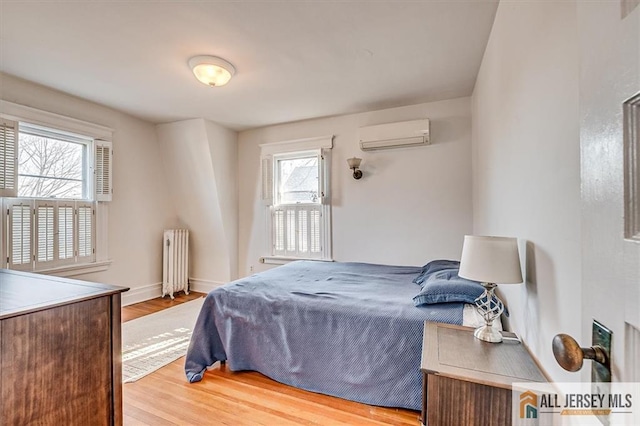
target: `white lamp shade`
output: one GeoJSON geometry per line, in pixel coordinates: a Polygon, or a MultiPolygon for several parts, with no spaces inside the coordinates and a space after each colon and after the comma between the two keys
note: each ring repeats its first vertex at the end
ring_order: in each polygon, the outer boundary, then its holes
{"type": "Polygon", "coordinates": [[[460,277],[476,281],[498,284],[514,284],[523,282],[516,238],[502,237],[476,236],[466,235],[464,240],[459,273],[460,277]]]}
{"type": "Polygon", "coordinates": [[[348,164],[350,169],[359,168],[361,163],[362,159],[355,157],[347,159],[348,164]]]}

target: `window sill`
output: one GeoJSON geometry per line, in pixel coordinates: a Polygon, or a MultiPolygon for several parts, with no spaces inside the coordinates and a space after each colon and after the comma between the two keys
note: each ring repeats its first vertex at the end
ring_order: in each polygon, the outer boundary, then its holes
{"type": "Polygon", "coordinates": [[[301,258],[293,257],[271,256],[264,256],[259,259],[259,262],[263,264],[279,265],[283,265],[294,261],[303,260],[317,261],[328,262],[333,262],[333,259],[313,258],[301,258]]]}
{"type": "Polygon", "coordinates": [[[84,274],[106,271],[110,266],[113,260],[105,260],[107,261],[102,261],[77,265],[71,265],[34,271],[32,272],[37,273],[62,277],[69,277],[84,274]]]}

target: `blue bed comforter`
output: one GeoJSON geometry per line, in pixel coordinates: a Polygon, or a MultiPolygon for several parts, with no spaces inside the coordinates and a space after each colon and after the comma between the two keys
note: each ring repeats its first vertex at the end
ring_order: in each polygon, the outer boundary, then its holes
{"type": "Polygon", "coordinates": [[[207,367],[218,361],[227,360],[228,367],[233,371],[254,370],[282,383],[312,391],[374,405],[421,409],[421,382],[420,365],[423,325],[424,320],[461,324],[463,316],[463,303],[451,303],[414,307],[412,299],[420,289],[412,281],[420,272],[422,268],[351,263],[339,263],[299,261],[233,282],[212,291],[207,296],[195,326],[186,357],[185,370],[189,382],[201,381],[207,367]]]}

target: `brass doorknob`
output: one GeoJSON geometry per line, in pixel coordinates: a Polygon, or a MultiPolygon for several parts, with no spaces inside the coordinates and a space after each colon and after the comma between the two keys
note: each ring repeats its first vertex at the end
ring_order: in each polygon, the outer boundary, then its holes
{"type": "Polygon", "coordinates": [[[581,348],[574,338],[566,334],[558,334],[553,338],[552,347],[555,358],[561,367],[568,371],[575,372],[581,369],[583,364],[583,359],[590,359],[606,366],[608,362],[608,355],[606,350],[600,346],[595,346],[587,348],[581,348]]]}

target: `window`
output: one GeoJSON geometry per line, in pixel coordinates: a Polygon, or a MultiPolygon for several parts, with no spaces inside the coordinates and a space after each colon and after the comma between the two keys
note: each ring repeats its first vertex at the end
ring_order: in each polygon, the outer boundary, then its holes
{"type": "Polygon", "coordinates": [[[331,139],[322,138],[318,140],[295,141],[278,144],[263,145],[262,172],[263,200],[267,207],[270,248],[270,256],[280,258],[331,259],[330,202],[327,189],[329,174],[331,139]],[[294,150],[298,148],[306,148],[311,146],[316,149],[294,150]]]}
{"type": "MultiPolygon", "coordinates": [[[[30,271],[40,271],[75,265],[88,265],[96,262],[96,219],[97,201],[109,201],[111,196],[111,143],[91,136],[24,121],[0,117],[0,195],[3,209],[0,230],[0,251],[2,255],[0,267],[30,271]]],[[[43,118],[91,129],[90,124],[11,104],[5,103],[10,109],[15,107],[29,115],[35,114],[39,123],[43,118]]]]}
{"type": "Polygon", "coordinates": [[[8,245],[7,266],[11,269],[36,271],[77,264],[91,263],[95,261],[95,203],[86,201],[67,201],[19,198],[6,198],[3,203],[7,216],[7,225],[8,245]]]}
{"type": "Polygon", "coordinates": [[[53,132],[44,128],[20,123],[19,128],[18,155],[18,197],[37,198],[89,199],[87,152],[92,140],[53,132]]]}
{"type": "Polygon", "coordinates": [[[274,195],[275,203],[272,209],[273,221],[273,254],[288,257],[315,258],[322,257],[323,244],[320,232],[322,213],[320,177],[321,173],[322,156],[320,152],[304,152],[274,156],[275,193],[274,195]]]}
{"type": "Polygon", "coordinates": [[[282,205],[299,203],[306,204],[314,204],[319,202],[319,179],[320,173],[319,168],[320,160],[319,155],[314,152],[280,156],[275,158],[276,168],[276,189],[277,203],[282,205]]]}

